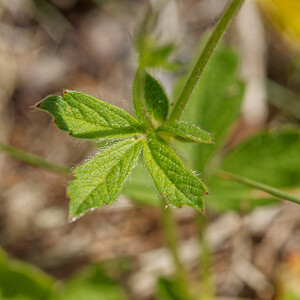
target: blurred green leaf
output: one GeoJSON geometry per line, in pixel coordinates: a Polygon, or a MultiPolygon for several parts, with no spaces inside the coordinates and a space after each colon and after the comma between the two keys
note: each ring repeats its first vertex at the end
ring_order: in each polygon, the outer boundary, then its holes
{"type": "MultiPolygon", "coordinates": [[[[271,186],[280,188],[297,186],[300,182],[300,135],[297,129],[289,129],[278,132],[264,132],[254,136],[240,144],[227,155],[220,167],[225,171],[242,176],[267,184],[271,186]]],[[[278,203],[278,201],[271,197],[265,196],[260,192],[252,188],[240,183],[225,179],[215,177],[209,181],[209,185],[211,194],[207,200],[208,205],[214,209],[220,211],[233,209],[235,210],[248,211],[257,206],[273,203],[278,203]]]]}
{"type": "Polygon", "coordinates": [[[217,212],[221,212],[231,210],[240,211],[245,213],[250,211],[256,207],[261,206],[278,203],[278,199],[271,197],[266,196],[260,192],[253,190],[253,188],[235,181],[213,177],[208,184],[210,192],[207,198],[206,203],[208,207],[217,212]]]}
{"type": "Polygon", "coordinates": [[[89,300],[123,300],[127,299],[127,298],[123,290],[118,284],[115,280],[109,277],[101,266],[94,266],[88,268],[68,281],[65,286],[63,291],[60,295],[53,298],[53,300],[57,299],[62,300],[76,300],[80,299],[89,300]]]}
{"type": "Polygon", "coordinates": [[[14,299],[23,300],[27,299],[34,300],[43,300],[50,299],[53,294],[53,290],[54,282],[50,276],[48,276],[38,269],[32,265],[23,262],[8,258],[4,252],[0,248],[0,299],[14,299]]]}
{"type": "MultiPolygon", "coordinates": [[[[209,62],[207,67],[204,71],[200,80],[191,98],[183,115],[183,120],[187,121],[196,125],[211,133],[216,144],[211,146],[201,145],[194,145],[184,146],[190,154],[193,162],[193,167],[202,172],[207,163],[221,146],[223,141],[228,135],[230,127],[239,115],[241,105],[244,93],[244,85],[239,79],[237,74],[238,64],[238,57],[236,53],[229,49],[221,46],[214,54],[209,62]]],[[[178,94],[183,85],[184,79],[182,79],[175,88],[175,94],[178,94]]]]}
{"type": "Polygon", "coordinates": [[[160,123],[166,120],[168,113],[169,105],[169,101],[167,97],[163,88],[157,80],[149,74],[147,72],[145,78],[144,95],[146,108],[150,116],[151,117],[155,119],[160,123]]]}
{"type": "Polygon", "coordinates": [[[172,61],[169,60],[169,56],[171,55],[175,48],[174,44],[168,44],[161,46],[158,45],[155,41],[151,39],[152,40],[145,40],[145,44],[142,49],[144,49],[140,53],[140,66],[145,68],[146,67],[161,67],[170,70],[175,70],[179,67],[179,63],[172,61]]]}
{"type": "Polygon", "coordinates": [[[255,136],[242,143],[231,151],[227,156],[221,165],[221,169],[239,175],[276,187],[292,187],[300,183],[300,135],[298,129],[290,129],[272,133],[268,132],[261,133],[255,136]]]}
{"type": "Polygon", "coordinates": [[[179,285],[176,279],[168,279],[162,277],[158,279],[156,297],[157,300],[186,300],[186,295],[182,293],[182,292],[179,285]]]}
{"type": "Polygon", "coordinates": [[[138,204],[154,206],[156,207],[160,205],[159,199],[157,193],[150,175],[146,170],[144,165],[141,160],[134,169],[131,175],[130,174],[130,179],[126,185],[122,193],[130,198],[138,204]]]}

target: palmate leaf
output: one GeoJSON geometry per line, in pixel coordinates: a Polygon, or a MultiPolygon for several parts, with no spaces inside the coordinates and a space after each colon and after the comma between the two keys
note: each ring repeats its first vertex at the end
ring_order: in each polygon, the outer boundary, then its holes
{"type": "Polygon", "coordinates": [[[83,214],[90,209],[101,207],[104,204],[110,204],[115,200],[123,187],[128,176],[131,172],[142,150],[143,140],[137,140],[133,138],[129,138],[117,143],[103,151],[88,162],[75,170],[74,174],[77,179],[72,181],[68,189],[68,193],[71,197],[70,210],[70,216],[71,220],[75,219],[83,214]]]}
{"type": "Polygon", "coordinates": [[[183,122],[177,122],[179,123],[169,124],[165,124],[161,126],[156,130],[159,132],[165,132],[169,133],[173,135],[181,140],[185,141],[202,143],[211,144],[213,143],[213,140],[210,134],[199,127],[194,125],[187,124],[183,122]]]}
{"type": "Polygon", "coordinates": [[[104,102],[86,94],[74,91],[66,91],[63,97],[61,96],[50,96],[41,101],[37,106],[40,109],[48,111],[55,119],[57,126],[62,130],[69,131],[72,136],[82,138],[114,139],[132,136],[139,132],[143,132],[144,130],[141,124],[125,111],[117,107],[104,102]]]}
{"type": "Polygon", "coordinates": [[[202,196],[206,194],[207,190],[205,186],[197,176],[185,168],[184,164],[167,143],[162,138],[152,133],[148,138],[147,143],[145,143],[143,153],[143,158],[146,165],[160,194],[165,197],[173,204],[178,207],[186,204],[187,205],[194,207],[200,210],[204,210],[204,203],[202,196]]]}

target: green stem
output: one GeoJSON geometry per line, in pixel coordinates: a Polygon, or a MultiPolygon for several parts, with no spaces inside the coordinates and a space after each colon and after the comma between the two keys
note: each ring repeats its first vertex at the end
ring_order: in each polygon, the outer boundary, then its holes
{"type": "Polygon", "coordinates": [[[197,213],[198,232],[198,236],[200,247],[200,279],[201,287],[200,296],[197,300],[210,300],[215,299],[215,295],[211,269],[212,265],[212,257],[211,252],[205,238],[205,232],[207,221],[206,216],[199,213],[197,213]]]}
{"type": "Polygon", "coordinates": [[[12,146],[2,143],[0,143],[0,151],[2,151],[15,158],[28,164],[42,168],[53,172],[58,173],[65,175],[70,176],[70,169],[64,166],[61,166],[51,162],[32,154],[30,154],[24,151],[12,146]]]}
{"type": "Polygon", "coordinates": [[[134,78],[133,91],[133,103],[136,114],[139,120],[143,122],[148,128],[154,129],[154,125],[152,123],[149,115],[145,108],[144,101],[144,91],[145,73],[144,69],[140,68],[139,67],[134,78]]]}
{"type": "Polygon", "coordinates": [[[202,52],[198,60],[184,86],[177,100],[168,122],[174,122],[178,120],[181,116],[204,70],[210,58],[216,49],[216,48],[231,22],[245,0],[231,0],[227,6],[223,14],[219,20],[215,28],[202,52]]]}
{"type": "Polygon", "coordinates": [[[270,186],[253,180],[239,175],[233,174],[225,171],[221,171],[218,173],[219,177],[228,179],[240,182],[247,185],[264,191],[272,195],[281,199],[287,200],[295,203],[300,204],[300,197],[286,192],[270,186]]]}
{"type": "Polygon", "coordinates": [[[177,239],[178,240],[176,233],[176,225],[173,216],[172,212],[172,208],[168,207],[168,205],[165,199],[162,199],[161,203],[162,225],[167,246],[173,258],[176,270],[176,277],[178,281],[183,299],[191,299],[191,298],[188,286],[188,275],[181,260],[178,251],[177,239]]]}

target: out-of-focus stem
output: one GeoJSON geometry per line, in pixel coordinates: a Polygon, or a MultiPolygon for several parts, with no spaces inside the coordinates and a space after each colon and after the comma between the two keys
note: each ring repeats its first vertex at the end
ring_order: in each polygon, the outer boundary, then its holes
{"type": "Polygon", "coordinates": [[[57,173],[72,177],[70,168],[53,163],[42,158],[24,151],[13,146],[2,143],[0,143],[0,151],[2,151],[15,158],[19,160],[34,166],[44,169],[57,173]]]}
{"type": "Polygon", "coordinates": [[[162,225],[167,246],[173,258],[176,270],[176,277],[180,286],[181,294],[186,300],[191,299],[189,287],[188,282],[188,275],[182,262],[179,255],[178,246],[178,239],[176,233],[176,226],[172,212],[172,208],[168,207],[167,202],[162,198],[161,212],[162,220],[162,225]]]}

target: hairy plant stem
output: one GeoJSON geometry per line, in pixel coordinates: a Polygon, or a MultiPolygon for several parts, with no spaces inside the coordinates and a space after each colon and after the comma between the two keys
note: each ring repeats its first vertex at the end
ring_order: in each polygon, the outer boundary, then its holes
{"type": "Polygon", "coordinates": [[[179,120],[202,74],[209,60],[216,49],[216,48],[231,22],[245,0],[231,0],[227,6],[224,12],[218,22],[208,41],[196,63],[181,92],[176,102],[172,112],[169,118],[168,122],[174,122],[179,120]]]}
{"type": "Polygon", "coordinates": [[[39,167],[46,170],[61,174],[72,177],[71,173],[71,169],[64,166],[58,165],[35,155],[31,154],[28,153],[13,146],[2,143],[0,143],[0,151],[2,151],[15,158],[19,160],[34,166],[39,167]]]}
{"type": "Polygon", "coordinates": [[[295,203],[300,204],[300,197],[286,192],[270,186],[256,181],[245,177],[228,172],[222,170],[217,173],[219,177],[232,180],[237,181],[244,184],[264,191],[271,195],[272,195],[278,198],[290,201],[295,203]]]}
{"type": "Polygon", "coordinates": [[[199,263],[200,271],[200,275],[201,291],[199,292],[200,296],[197,300],[211,300],[215,299],[214,285],[213,285],[211,268],[212,266],[212,258],[210,249],[206,241],[205,237],[205,233],[207,222],[207,216],[197,213],[198,233],[198,237],[200,249],[200,258],[199,263]]]}
{"type": "Polygon", "coordinates": [[[182,262],[179,255],[178,248],[178,239],[176,233],[176,226],[172,212],[172,208],[168,207],[168,204],[164,198],[162,198],[161,205],[161,209],[162,225],[164,233],[165,241],[174,261],[176,272],[176,277],[180,286],[181,293],[185,300],[191,299],[189,288],[188,279],[188,275],[182,262]]]}

